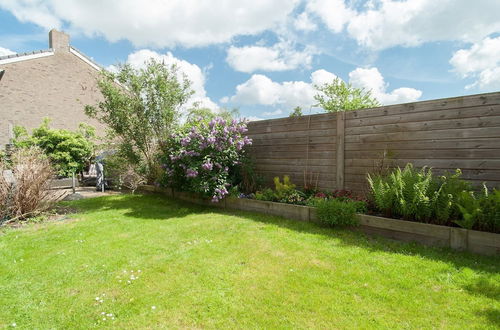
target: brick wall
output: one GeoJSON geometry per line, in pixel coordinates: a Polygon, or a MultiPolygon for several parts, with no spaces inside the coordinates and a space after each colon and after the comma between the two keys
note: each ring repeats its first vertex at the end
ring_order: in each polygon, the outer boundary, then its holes
{"type": "MultiPolygon", "coordinates": [[[[84,122],[102,130],[102,126],[94,120],[90,120],[84,113],[84,104],[94,104],[102,98],[96,86],[96,78],[99,71],[69,51],[69,47],[64,47],[61,42],[69,42],[68,36],[60,33],[61,39],[52,40],[52,44],[58,47],[54,55],[35,59],[26,60],[0,65],[0,69],[5,69],[5,73],[0,83],[0,149],[9,141],[9,122],[13,125],[21,125],[31,129],[39,126],[45,117],[50,117],[52,121],[51,127],[57,128],[76,129],[79,123],[84,122]]],[[[57,35],[52,35],[51,38],[57,38],[57,35]]]]}

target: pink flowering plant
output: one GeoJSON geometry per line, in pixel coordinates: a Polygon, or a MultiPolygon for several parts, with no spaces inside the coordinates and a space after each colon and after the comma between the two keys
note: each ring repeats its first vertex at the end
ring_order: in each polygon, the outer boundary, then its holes
{"type": "Polygon", "coordinates": [[[201,121],[196,125],[191,125],[172,135],[163,147],[162,163],[165,173],[162,184],[185,191],[195,192],[211,198],[213,202],[217,202],[226,196],[231,185],[232,173],[239,164],[244,156],[246,146],[251,144],[252,140],[243,134],[247,131],[246,121],[228,120],[218,117],[208,122],[201,121]]]}

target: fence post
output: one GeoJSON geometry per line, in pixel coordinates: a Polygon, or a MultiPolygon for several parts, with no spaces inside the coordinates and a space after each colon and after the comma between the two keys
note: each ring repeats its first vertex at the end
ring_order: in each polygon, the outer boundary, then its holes
{"type": "Polygon", "coordinates": [[[337,125],[336,134],[336,186],[338,190],[343,190],[345,186],[345,181],[344,177],[345,171],[345,157],[344,153],[345,149],[345,112],[341,111],[336,113],[336,121],[337,125]]]}

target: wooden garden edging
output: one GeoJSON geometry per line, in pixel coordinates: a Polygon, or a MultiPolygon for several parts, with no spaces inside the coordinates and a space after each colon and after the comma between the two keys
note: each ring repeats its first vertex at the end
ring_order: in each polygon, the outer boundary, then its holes
{"type": "MultiPolygon", "coordinates": [[[[500,255],[500,234],[490,233],[445,226],[421,223],[387,218],[362,214],[357,214],[361,226],[353,228],[369,235],[376,235],[405,242],[417,242],[425,245],[447,247],[457,250],[471,252],[486,255],[500,255]]],[[[196,204],[228,209],[250,211],[285,217],[289,219],[312,222],[318,222],[316,211],[314,207],[296,205],[249,199],[243,199],[231,197],[226,198],[218,203],[213,203],[209,200],[198,197],[194,194],[175,191],[169,188],[160,188],[152,186],[141,186],[138,191],[159,192],[175,198],[196,204]]]]}

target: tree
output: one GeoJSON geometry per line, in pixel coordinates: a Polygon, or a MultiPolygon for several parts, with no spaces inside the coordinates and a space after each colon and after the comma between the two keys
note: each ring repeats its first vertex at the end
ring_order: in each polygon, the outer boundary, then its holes
{"type": "Polygon", "coordinates": [[[299,117],[303,115],[302,108],[300,106],[296,106],[292,112],[290,113],[289,117],[299,117]]]}
{"type": "Polygon", "coordinates": [[[72,173],[82,171],[93,155],[94,147],[93,139],[95,130],[92,126],[81,123],[77,131],[72,131],[64,129],[53,129],[49,127],[51,120],[46,117],[40,127],[34,129],[30,136],[26,128],[19,126],[14,126],[14,139],[13,143],[16,148],[27,148],[38,147],[48,156],[58,175],[63,176],[71,176],[72,173]]]}
{"type": "Polygon", "coordinates": [[[326,83],[320,86],[315,84],[315,88],[320,92],[313,97],[326,112],[333,112],[355,110],[380,106],[380,104],[376,98],[372,96],[371,92],[363,89],[353,87],[350,83],[346,83],[339,78],[335,78],[331,83],[326,83]]]}
{"type": "Polygon", "coordinates": [[[149,179],[153,179],[157,164],[156,155],[159,142],[166,139],[174,127],[180,114],[180,109],[194,92],[190,89],[191,83],[184,74],[180,73],[175,65],[168,66],[153,59],[151,59],[145,63],[145,68],[136,69],[127,64],[119,66],[118,73],[103,71],[98,82],[98,87],[104,98],[97,106],[91,105],[84,106],[87,115],[107,125],[109,129],[108,133],[111,139],[119,139],[119,149],[132,163],[143,162],[149,179]]]}
{"type": "Polygon", "coordinates": [[[207,123],[216,118],[222,118],[228,121],[238,118],[240,114],[238,108],[230,109],[221,108],[215,111],[211,109],[202,107],[195,107],[188,110],[186,121],[186,126],[197,126],[203,123],[207,123]]]}

